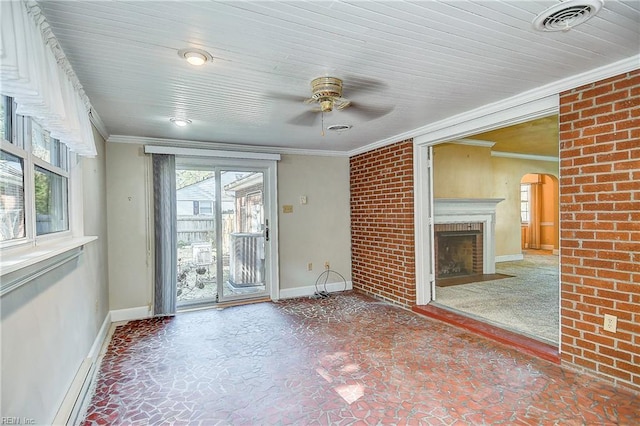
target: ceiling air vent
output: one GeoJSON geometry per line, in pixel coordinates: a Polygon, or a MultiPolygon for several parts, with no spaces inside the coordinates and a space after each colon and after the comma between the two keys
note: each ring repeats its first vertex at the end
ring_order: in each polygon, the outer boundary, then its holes
{"type": "Polygon", "coordinates": [[[536,30],[549,32],[554,31],[567,31],[576,26],[585,22],[598,13],[603,4],[603,0],[567,0],[550,7],[538,15],[533,22],[533,26],[536,30]]]}
{"type": "Polygon", "coordinates": [[[337,124],[335,125],[331,125],[326,128],[329,130],[338,132],[350,130],[352,126],[347,124],[337,124]]]}

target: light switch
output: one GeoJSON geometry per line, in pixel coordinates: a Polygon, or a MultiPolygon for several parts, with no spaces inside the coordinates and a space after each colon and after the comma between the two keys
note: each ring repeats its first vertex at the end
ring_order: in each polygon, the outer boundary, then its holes
{"type": "Polygon", "coordinates": [[[307,204],[307,197],[303,195],[301,196],[300,197],[300,204],[303,205],[307,204]]]}

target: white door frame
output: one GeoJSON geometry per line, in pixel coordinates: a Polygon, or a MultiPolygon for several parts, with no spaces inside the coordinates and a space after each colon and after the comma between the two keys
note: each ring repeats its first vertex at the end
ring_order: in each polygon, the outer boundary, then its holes
{"type": "Polygon", "coordinates": [[[476,134],[521,123],[555,114],[559,112],[559,95],[555,94],[535,99],[526,99],[519,103],[512,100],[504,103],[478,109],[438,122],[424,128],[424,132],[414,138],[414,194],[415,212],[414,216],[415,228],[416,284],[416,305],[426,305],[435,299],[435,282],[433,270],[434,261],[433,238],[433,195],[430,151],[434,145],[455,140],[476,134]]]}
{"type": "Polygon", "coordinates": [[[189,157],[189,164],[206,166],[211,168],[220,166],[225,167],[252,167],[264,169],[264,196],[263,200],[265,211],[265,218],[270,220],[269,231],[270,235],[269,242],[265,242],[265,257],[271,260],[265,264],[265,278],[271,300],[279,300],[279,268],[277,185],[277,162],[281,159],[280,154],[275,154],[202,149],[196,148],[183,148],[170,146],[152,145],[145,145],[145,153],[158,154],[171,154],[182,158],[189,157]]]}

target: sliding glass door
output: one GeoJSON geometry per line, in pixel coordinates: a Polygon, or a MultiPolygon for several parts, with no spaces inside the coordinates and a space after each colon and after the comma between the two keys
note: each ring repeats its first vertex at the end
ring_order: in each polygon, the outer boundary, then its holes
{"type": "Polygon", "coordinates": [[[223,207],[220,235],[223,260],[222,265],[225,284],[219,290],[223,300],[229,299],[239,295],[266,295],[265,276],[265,243],[269,238],[268,221],[265,217],[263,198],[264,194],[264,174],[260,171],[221,170],[221,176],[230,182],[222,186],[222,198],[228,204],[223,207]]]}
{"type": "Polygon", "coordinates": [[[177,256],[177,301],[180,308],[213,303],[264,297],[270,296],[270,271],[273,270],[270,241],[270,197],[276,189],[266,186],[271,184],[269,167],[236,165],[208,159],[176,158],[177,256]]]}

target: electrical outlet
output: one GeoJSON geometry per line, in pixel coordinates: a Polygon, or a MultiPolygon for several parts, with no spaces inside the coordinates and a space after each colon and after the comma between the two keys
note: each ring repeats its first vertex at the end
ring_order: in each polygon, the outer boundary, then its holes
{"type": "Polygon", "coordinates": [[[325,269],[330,269],[330,265],[329,261],[325,261],[324,265],[325,269]]]}
{"type": "Polygon", "coordinates": [[[310,262],[309,262],[307,267],[308,269],[308,271],[312,271],[313,267],[313,264],[310,262]]]}
{"type": "Polygon", "coordinates": [[[604,317],[604,330],[607,331],[615,333],[617,330],[617,317],[613,315],[605,314],[604,317]]]}

